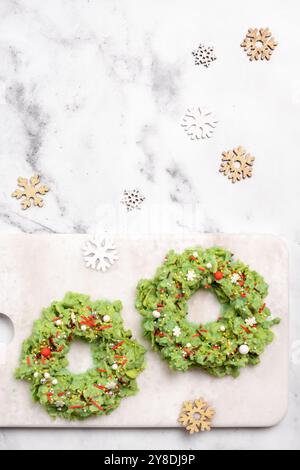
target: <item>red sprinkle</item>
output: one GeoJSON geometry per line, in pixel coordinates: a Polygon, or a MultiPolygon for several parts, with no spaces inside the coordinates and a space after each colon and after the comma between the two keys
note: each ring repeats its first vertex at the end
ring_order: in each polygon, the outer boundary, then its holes
{"type": "Polygon", "coordinates": [[[176,299],[179,299],[184,297],[184,295],[182,292],[181,294],[177,294],[176,297],[176,299]]]}
{"type": "Polygon", "coordinates": [[[74,405],[69,407],[70,410],[75,409],[81,409],[84,407],[81,405],[74,405]]]}
{"type": "Polygon", "coordinates": [[[50,402],[53,395],[54,394],[50,392],[47,394],[48,400],[50,402]]]}
{"type": "Polygon", "coordinates": [[[93,328],[94,327],[96,326],[94,318],[91,316],[87,317],[83,316],[80,317],[84,320],[80,322],[81,325],[85,325],[93,328]]]}
{"type": "Polygon", "coordinates": [[[123,362],[122,361],[121,366],[125,366],[128,361],[128,360],[126,357],[123,362]]]}
{"type": "Polygon", "coordinates": [[[98,367],[97,371],[101,373],[105,373],[108,372],[104,369],[99,369],[98,367]]]}
{"type": "Polygon", "coordinates": [[[214,350],[219,350],[220,348],[220,346],[216,345],[211,348],[214,350]]]}
{"type": "Polygon", "coordinates": [[[100,410],[103,411],[105,410],[100,406],[100,405],[95,402],[96,401],[91,400],[91,403],[100,410]]]}
{"type": "Polygon", "coordinates": [[[31,363],[30,358],[28,355],[26,359],[28,367],[31,367],[31,363]]]}
{"type": "Polygon", "coordinates": [[[249,329],[242,325],[240,325],[243,330],[249,334],[252,332],[249,330],[249,329]]]}
{"type": "Polygon", "coordinates": [[[52,322],[54,322],[61,319],[59,318],[61,317],[56,317],[52,319],[52,322]]]}
{"type": "Polygon", "coordinates": [[[65,395],[65,392],[62,392],[58,394],[58,397],[61,397],[65,395]]]}
{"type": "Polygon", "coordinates": [[[263,304],[261,308],[259,309],[259,313],[261,313],[265,310],[266,306],[266,304],[263,304]]]}
{"type": "Polygon", "coordinates": [[[100,326],[100,327],[96,329],[101,330],[105,330],[113,327],[111,326],[113,325],[102,325],[104,326],[100,326]]]}
{"type": "Polygon", "coordinates": [[[241,293],[241,297],[244,298],[246,298],[247,297],[246,293],[241,293]]]}
{"type": "Polygon", "coordinates": [[[203,272],[207,271],[206,270],[206,269],[200,266],[199,265],[198,270],[199,270],[203,272]]]}
{"type": "Polygon", "coordinates": [[[213,287],[212,286],[208,284],[207,283],[204,287],[205,289],[209,289],[213,287]]]}
{"type": "Polygon", "coordinates": [[[200,330],[197,330],[197,334],[193,335],[193,337],[197,337],[202,336],[202,333],[208,333],[208,331],[204,329],[200,330]]]}
{"type": "Polygon", "coordinates": [[[111,350],[116,350],[117,349],[124,344],[125,341],[124,340],[120,342],[111,348],[113,349],[111,350]]]}
{"type": "Polygon", "coordinates": [[[106,391],[107,391],[107,388],[104,386],[99,385],[95,384],[94,387],[101,390],[106,391]]]}

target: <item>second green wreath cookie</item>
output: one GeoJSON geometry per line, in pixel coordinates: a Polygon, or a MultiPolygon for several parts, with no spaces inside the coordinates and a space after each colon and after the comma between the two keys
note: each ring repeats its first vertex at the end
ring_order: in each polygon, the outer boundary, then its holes
{"type": "Polygon", "coordinates": [[[102,300],[92,302],[88,296],[69,292],[62,301],[53,302],[49,308],[44,309],[41,318],[35,322],[32,335],[24,342],[21,359],[21,364],[16,373],[17,378],[27,380],[30,384],[33,399],[45,407],[48,413],[53,417],[59,416],[65,419],[84,419],[88,417],[109,414],[119,406],[122,399],[128,396],[136,394],[138,390],[136,380],[137,376],[145,368],[144,359],[145,349],[134,340],[130,330],[125,330],[121,314],[122,304],[118,301],[112,303],[102,300]],[[91,350],[95,367],[82,374],[72,374],[68,369],[67,355],[71,344],[76,337],[91,345],[91,350]]]}
{"type": "Polygon", "coordinates": [[[241,262],[234,260],[232,253],[220,247],[215,247],[205,250],[200,247],[188,249],[181,254],[170,251],[166,257],[164,264],[159,267],[153,279],[140,281],[137,290],[136,307],[144,318],[143,323],[145,335],[150,341],[154,350],[158,350],[163,358],[167,360],[172,369],[185,371],[192,366],[199,366],[212,375],[220,377],[227,375],[238,376],[242,367],[258,364],[265,348],[275,337],[270,328],[281,321],[277,318],[273,319],[264,301],[268,291],[268,287],[262,276],[241,262]],[[217,321],[204,324],[192,323],[187,319],[189,298],[200,289],[208,289],[215,294],[222,307],[220,317],[217,321]]]}

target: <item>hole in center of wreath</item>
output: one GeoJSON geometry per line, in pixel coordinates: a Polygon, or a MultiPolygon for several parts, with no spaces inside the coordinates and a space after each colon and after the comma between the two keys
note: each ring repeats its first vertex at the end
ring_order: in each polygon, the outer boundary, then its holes
{"type": "Polygon", "coordinates": [[[197,413],[194,413],[193,418],[196,420],[200,420],[201,418],[201,414],[199,412],[195,412],[197,413]]]}
{"type": "Polygon", "coordinates": [[[191,297],[188,303],[188,320],[193,323],[199,324],[199,323],[203,324],[216,321],[220,317],[221,313],[221,307],[219,302],[213,292],[204,289],[200,289],[191,297]]]}
{"type": "Polygon", "coordinates": [[[91,353],[91,349],[90,345],[86,342],[81,340],[75,340],[71,343],[69,352],[67,358],[69,363],[68,368],[69,371],[74,374],[78,374],[83,373],[90,369],[94,367],[93,359],[91,353]]]}
{"type": "Polygon", "coordinates": [[[7,315],[0,313],[0,344],[5,344],[5,345],[9,344],[12,340],[14,336],[14,327],[13,323],[7,315]]]}
{"type": "Polygon", "coordinates": [[[235,160],[234,163],[235,170],[236,168],[237,170],[240,169],[241,165],[241,162],[239,160],[235,160]]]}

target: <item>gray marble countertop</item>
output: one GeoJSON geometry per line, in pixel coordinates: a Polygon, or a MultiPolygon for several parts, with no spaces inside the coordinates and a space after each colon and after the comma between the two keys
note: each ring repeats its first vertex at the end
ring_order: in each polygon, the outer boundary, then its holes
{"type": "Polygon", "coordinates": [[[151,0],[0,0],[0,230],[6,232],[86,233],[101,229],[130,235],[150,232],[179,234],[192,232],[269,233],[285,238],[290,254],[290,401],[288,415],[278,426],[269,429],[215,430],[210,433],[189,437],[179,430],[73,430],[40,430],[16,429],[0,430],[0,449],[87,449],[91,448],[116,449],[194,449],[299,448],[300,324],[300,282],[299,149],[298,142],[300,110],[299,24],[300,6],[298,1],[253,0],[246,8],[243,2],[214,0],[151,0]],[[241,145],[256,157],[253,179],[233,185],[218,172],[222,152],[241,145]],[[249,27],[270,27],[279,44],[270,62],[250,63],[239,45],[249,27]],[[208,106],[217,116],[219,122],[212,139],[191,142],[179,124],[188,106],[208,106]],[[28,177],[37,172],[52,190],[45,198],[45,207],[22,211],[18,202],[10,197],[19,176],[28,177]],[[201,42],[215,46],[217,60],[210,68],[194,67],[191,52],[201,42]],[[127,214],[120,202],[124,188],[139,188],[146,197],[141,211],[127,214]]]}

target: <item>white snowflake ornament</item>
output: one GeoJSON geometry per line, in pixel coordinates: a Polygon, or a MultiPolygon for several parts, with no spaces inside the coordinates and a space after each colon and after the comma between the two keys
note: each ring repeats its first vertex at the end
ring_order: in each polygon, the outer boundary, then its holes
{"type": "Polygon", "coordinates": [[[215,116],[211,111],[204,107],[190,107],[187,111],[184,117],[181,125],[184,129],[188,136],[193,140],[197,140],[204,139],[212,137],[213,134],[218,122],[215,116]]]}
{"type": "Polygon", "coordinates": [[[174,328],[173,329],[173,336],[178,338],[181,334],[181,328],[177,326],[174,328]]]}
{"type": "Polygon", "coordinates": [[[195,280],[196,276],[196,274],[194,270],[189,270],[186,276],[187,281],[192,282],[195,280]]]}
{"type": "Polygon", "coordinates": [[[240,279],[240,275],[237,273],[233,273],[231,277],[231,281],[233,284],[237,284],[240,279]]]}
{"type": "Polygon", "coordinates": [[[198,48],[194,51],[192,53],[195,59],[195,65],[202,65],[208,68],[211,64],[213,62],[217,59],[214,53],[214,48],[210,46],[207,46],[203,44],[200,44],[198,48]]]}
{"type": "Polygon", "coordinates": [[[124,190],[123,197],[120,202],[125,205],[127,209],[128,213],[130,211],[136,210],[134,209],[140,210],[142,204],[145,200],[145,198],[138,189],[134,188],[136,189],[130,190],[124,190]]]}
{"type": "Polygon", "coordinates": [[[86,265],[86,267],[95,270],[104,272],[108,269],[118,260],[118,256],[117,251],[115,245],[113,241],[107,238],[99,239],[101,238],[94,238],[88,241],[87,241],[83,248],[83,255],[86,265]]]}
{"type": "Polygon", "coordinates": [[[257,323],[256,319],[253,315],[253,317],[251,317],[245,320],[246,325],[250,327],[252,327],[256,325],[257,323]]]}
{"type": "Polygon", "coordinates": [[[109,390],[112,390],[116,388],[117,384],[116,382],[112,381],[111,381],[106,384],[106,388],[109,390]]]}

